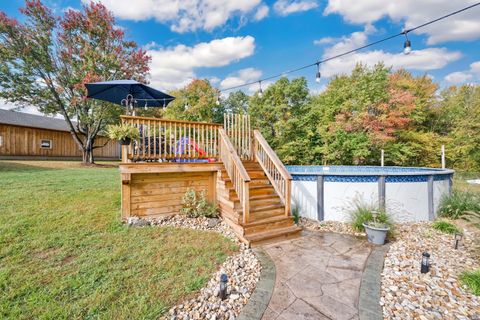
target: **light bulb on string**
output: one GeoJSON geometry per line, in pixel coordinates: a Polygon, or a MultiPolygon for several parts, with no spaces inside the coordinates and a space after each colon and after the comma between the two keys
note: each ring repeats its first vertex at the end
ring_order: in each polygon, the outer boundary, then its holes
{"type": "Polygon", "coordinates": [[[318,62],[317,65],[317,70],[316,77],[315,81],[318,83],[319,83],[321,79],[320,66],[318,62]]]}
{"type": "Polygon", "coordinates": [[[403,51],[405,55],[408,55],[412,50],[411,45],[411,41],[409,40],[407,35],[408,31],[404,31],[404,34],[406,39],[404,43],[404,49],[403,51]]]}
{"type": "Polygon", "coordinates": [[[261,81],[259,81],[259,88],[258,95],[261,99],[263,95],[263,91],[261,85],[261,81]]]}
{"type": "Polygon", "coordinates": [[[218,95],[215,103],[217,106],[220,105],[220,98],[218,95]]]}
{"type": "Polygon", "coordinates": [[[163,102],[163,108],[167,107],[166,106],[166,101],[164,97],[163,102]]]}

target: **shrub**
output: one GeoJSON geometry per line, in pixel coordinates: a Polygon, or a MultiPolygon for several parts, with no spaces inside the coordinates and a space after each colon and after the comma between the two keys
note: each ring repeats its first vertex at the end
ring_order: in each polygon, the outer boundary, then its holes
{"type": "Polygon", "coordinates": [[[444,197],[440,203],[439,212],[439,216],[443,217],[447,217],[453,219],[457,219],[462,217],[468,212],[480,212],[480,200],[478,196],[472,193],[468,192],[455,191],[449,195],[444,197]]]}
{"type": "Polygon", "coordinates": [[[460,230],[453,224],[447,221],[443,220],[437,220],[433,222],[432,227],[437,230],[444,233],[451,234],[460,233],[460,230]]]}
{"type": "Polygon", "coordinates": [[[123,125],[108,125],[106,129],[107,136],[111,139],[116,140],[122,140],[127,138],[134,139],[139,139],[140,137],[139,129],[130,125],[126,125],[121,124],[123,125]]]}
{"type": "Polygon", "coordinates": [[[366,222],[371,222],[375,220],[378,223],[387,224],[390,228],[389,234],[393,231],[393,223],[390,217],[384,210],[380,210],[373,205],[370,205],[358,202],[354,202],[354,208],[350,212],[351,222],[353,229],[360,232],[364,232],[364,228],[363,224],[366,222]]]}
{"type": "Polygon", "coordinates": [[[203,217],[213,218],[218,217],[218,210],[215,204],[209,202],[206,198],[205,190],[200,192],[201,193],[196,192],[193,188],[189,188],[184,195],[182,199],[182,206],[181,213],[186,215],[189,217],[198,217],[205,216],[203,217]]]}
{"type": "Polygon", "coordinates": [[[469,271],[465,271],[460,274],[460,279],[461,283],[469,288],[474,295],[480,296],[480,269],[476,269],[478,270],[469,271]]]}
{"type": "Polygon", "coordinates": [[[298,224],[300,219],[300,212],[299,208],[295,206],[295,207],[292,208],[292,214],[295,224],[298,224]]]}

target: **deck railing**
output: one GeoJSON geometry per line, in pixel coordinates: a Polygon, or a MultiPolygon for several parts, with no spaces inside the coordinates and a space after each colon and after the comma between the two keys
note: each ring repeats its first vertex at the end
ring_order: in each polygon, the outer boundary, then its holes
{"type": "Polygon", "coordinates": [[[224,113],[224,128],[232,144],[237,152],[239,156],[242,160],[252,160],[251,135],[250,116],[245,114],[234,114],[224,113]]]}
{"type": "Polygon", "coordinates": [[[188,161],[194,159],[204,159],[204,161],[214,161],[219,158],[218,147],[218,129],[222,127],[222,124],[182,121],[133,116],[121,116],[122,123],[137,127],[140,133],[140,138],[132,142],[122,150],[122,158],[124,162],[129,161],[152,161],[165,160],[188,161]]]}
{"type": "Polygon", "coordinates": [[[223,164],[236,192],[242,207],[243,219],[243,223],[245,224],[249,222],[249,188],[250,178],[239,157],[235,149],[227,135],[224,129],[219,129],[219,138],[220,159],[222,160],[223,164]]]}
{"type": "Polygon", "coordinates": [[[253,143],[254,147],[254,154],[255,158],[261,166],[284,204],[285,208],[285,215],[289,217],[291,209],[291,185],[292,177],[271,147],[269,145],[262,135],[258,130],[254,130],[254,139],[253,143]]]}

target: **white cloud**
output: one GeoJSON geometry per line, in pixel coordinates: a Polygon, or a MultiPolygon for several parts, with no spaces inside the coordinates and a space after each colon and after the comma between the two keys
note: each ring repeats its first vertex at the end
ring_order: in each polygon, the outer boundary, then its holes
{"type": "MultiPolygon", "coordinates": [[[[460,0],[456,1],[446,0],[425,1],[411,0],[394,1],[374,0],[329,0],[326,8],[323,14],[341,14],[346,21],[357,24],[372,23],[382,18],[387,17],[396,22],[403,22],[406,29],[419,25],[472,4],[477,0],[460,0]]],[[[478,19],[480,12],[480,8],[477,7],[415,31],[415,33],[424,34],[428,35],[427,43],[430,45],[448,41],[465,40],[472,40],[480,38],[480,19],[478,19]]]]}
{"type": "MultiPolygon", "coordinates": [[[[322,76],[330,77],[339,74],[348,74],[354,68],[357,63],[362,63],[370,66],[380,62],[384,62],[386,66],[390,66],[394,69],[402,68],[425,71],[438,69],[442,68],[451,62],[457,60],[461,57],[461,53],[457,51],[450,51],[445,48],[430,48],[421,50],[414,50],[407,56],[400,51],[397,53],[391,53],[380,50],[362,52],[358,52],[320,64],[322,76]]],[[[364,32],[353,32],[350,36],[341,38],[341,41],[326,49],[323,56],[324,59],[353,49],[365,45],[368,41],[368,35],[376,30],[372,26],[367,26],[364,32]]]]}
{"type": "Polygon", "coordinates": [[[269,7],[266,5],[262,5],[260,6],[259,6],[254,16],[254,19],[257,21],[259,21],[263,19],[268,16],[269,12],[269,7]]]}
{"type": "Polygon", "coordinates": [[[334,43],[332,42],[338,41],[338,38],[330,37],[325,37],[313,41],[313,44],[316,45],[320,45],[334,43]]]}
{"type": "Polygon", "coordinates": [[[261,0],[243,0],[239,1],[231,0],[128,0],[82,0],[83,3],[88,3],[92,1],[100,1],[119,18],[138,21],[142,20],[155,19],[159,22],[169,24],[172,31],[183,33],[200,29],[204,29],[210,31],[225,24],[231,18],[235,16],[243,17],[254,12],[256,8],[261,2],[261,0]]]}
{"type": "Polygon", "coordinates": [[[200,43],[192,47],[181,45],[161,49],[149,50],[148,53],[152,57],[151,68],[151,81],[152,85],[165,90],[182,87],[196,77],[195,72],[195,68],[206,67],[221,67],[246,57],[250,56],[254,53],[255,45],[255,39],[251,36],[244,37],[229,37],[208,42],[200,43]]]}
{"type": "Polygon", "coordinates": [[[445,81],[451,84],[459,84],[464,83],[472,79],[473,77],[473,75],[466,72],[454,72],[445,76],[445,81]]]}
{"type": "Polygon", "coordinates": [[[471,64],[469,70],[463,71],[454,72],[447,75],[444,79],[448,84],[462,84],[470,82],[476,82],[480,81],[480,61],[478,61],[471,64]]]}
{"type": "Polygon", "coordinates": [[[240,70],[233,75],[229,76],[220,82],[220,89],[224,89],[241,85],[243,85],[250,82],[258,80],[262,75],[262,73],[260,70],[253,68],[248,68],[240,70]]]}
{"type": "Polygon", "coordinates": [[[472,63],[470,66],[470,72],[477,76],[479,79],[480,77],[480,61],[479,61],[472,63]]]}
{"type": "Polygon", "coordinates": [[[318,3],[314,0],[277,0],[274,5],[274,9],[277,14],[284,16],[297,12],[307,11],[318,7],[318,3]]]}

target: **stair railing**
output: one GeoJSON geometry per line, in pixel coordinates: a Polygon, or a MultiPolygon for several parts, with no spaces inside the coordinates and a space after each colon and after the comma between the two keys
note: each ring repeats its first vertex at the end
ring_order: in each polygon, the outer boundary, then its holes
{"type": "Polygon", "coordinates": [[[249,189],[250,178],[243,164],[234,147],[223,128],[218,129],[219,135],[219,149],[220,157],[222,161],[239,199],[241,206],[242,204],[243,222],[244,224],[248,223],[250,218],[249,189]]]}
{"type": "Polygon", "coordinates": [[[285,207],[285,215],[290,217],[291,211],[291,185],[292,177],[276,154],[258,130],[254,130],[254,137],[253,146],[255,159],[260,165],[271,183],[281,199],[285,207]]]}

